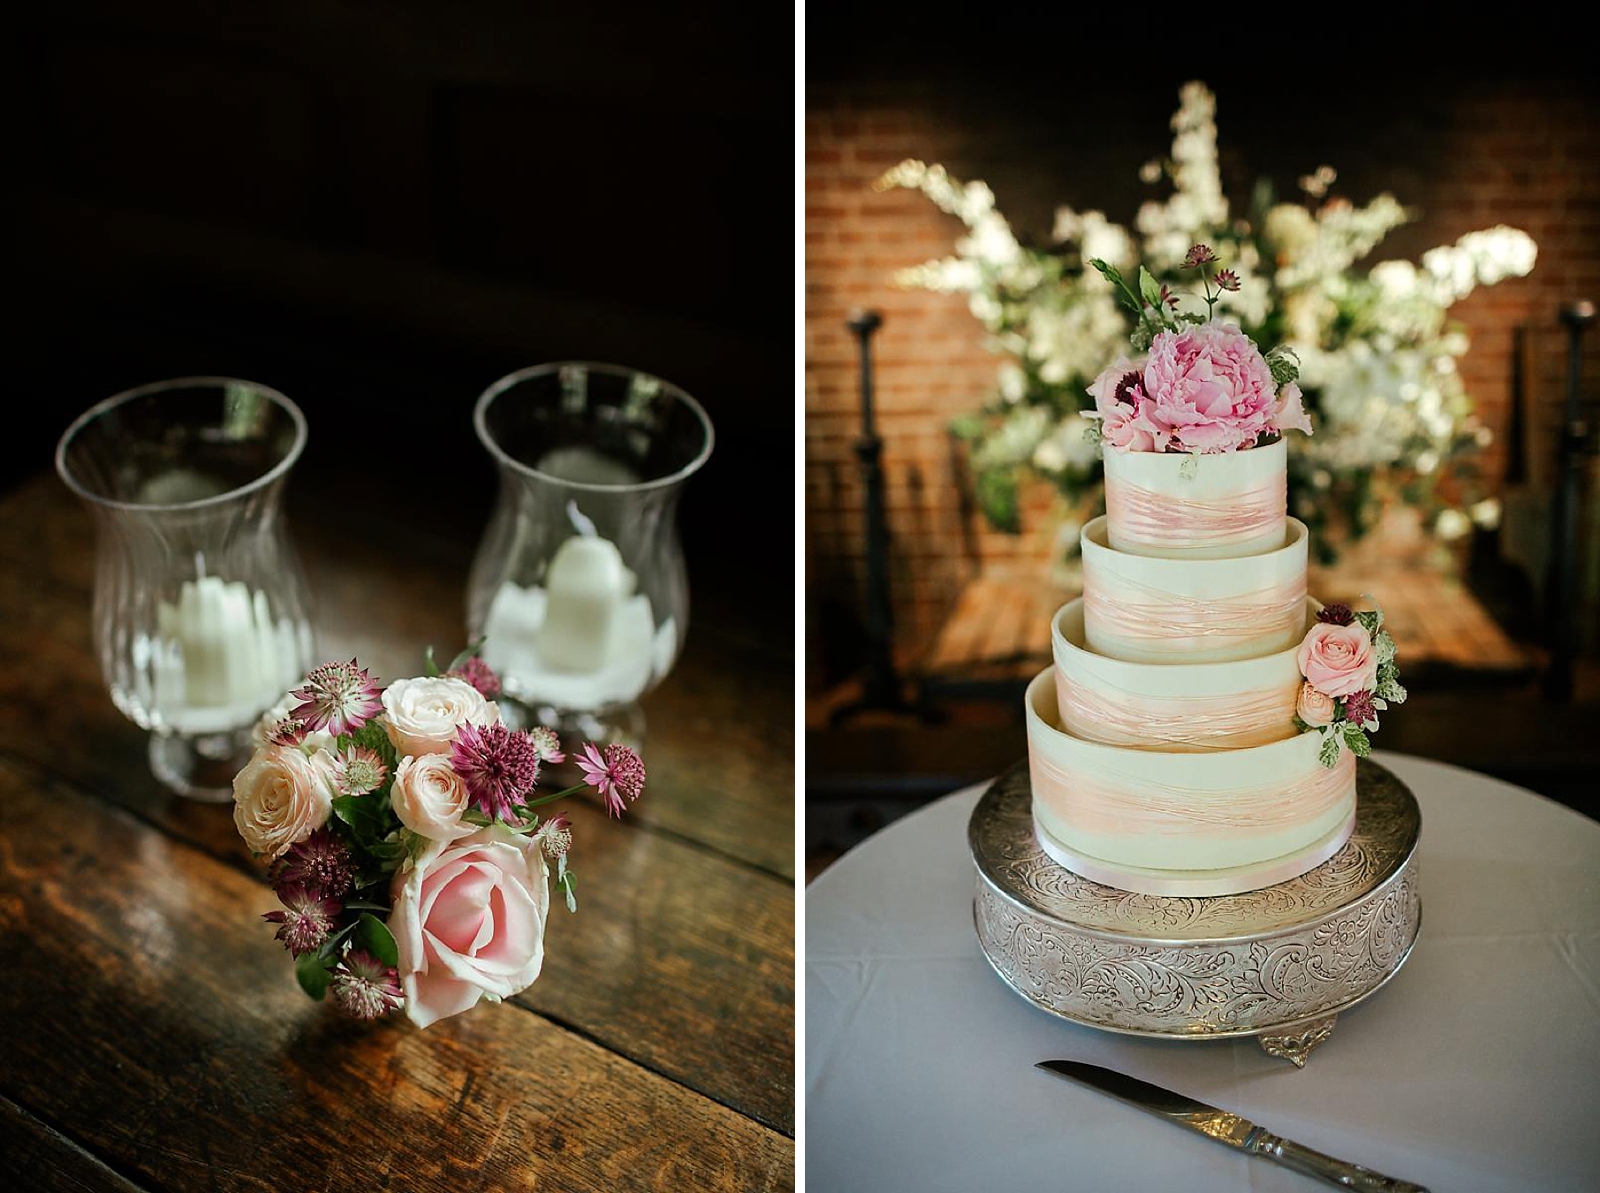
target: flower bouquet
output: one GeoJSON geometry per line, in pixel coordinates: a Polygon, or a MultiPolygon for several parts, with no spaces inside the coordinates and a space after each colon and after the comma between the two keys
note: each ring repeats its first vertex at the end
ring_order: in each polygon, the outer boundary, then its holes
{"type": "Polygon", "coordinates": [[[1329,769],[1337,763],[1341,748],[1347,748],[1359,758],[1372,752],[1368,734],[1379,729],[1377,713],[1406,700],[1406,690],[1399,684],[1393,637],[1382,627],[1382,609],[1355,611],[1340,602],[1323,607],[1298,650],[1297,661],[1304,681],[1298,698],[1294,723],[1300,731],[1316,730],[1324,736],[1319,761],[1329,769]]]}
{"type": "Polygon", "coordinates": [[[642,793],[646,773],[636,752],[622,745],[586,746],[576,762],[586,781],[560,791],[538,793],[541,766],[565,761],[553,730],[514,731],[503,724],[495,702],[500,683],[472,648],[440,674],[429,651],[427,674],[380,687],[355,660],[319,665],[256,726],[256,753],[234,779],[235,825],[254,855],[265,860],[282,907],[264,916],[293,957],[300,986],[315,1000],[328,996],[346,1014],[368,1020],[402,1009],[419,1028],[470,1009],[481,999],[499,1001],[526,989],[541,973],[552,867],[570,912],[576,910],[574,873],[567,863],[573,834],[564,814],[543,819],[534,810],[592,787],[615,817],[642,793]]]}

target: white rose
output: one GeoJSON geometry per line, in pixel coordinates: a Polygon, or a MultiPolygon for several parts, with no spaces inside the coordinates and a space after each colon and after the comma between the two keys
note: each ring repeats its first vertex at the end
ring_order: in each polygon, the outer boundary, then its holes
{"type": "Polygon", "coordinates": [[[273,861],[327,822],[330,815],[333,795],[331,754],[324,751],[309,756],[297,747],[268,745],[259,750],[233,780],[234,818],[238,831],[252,851],[273,861]]]}
{"type": "Polygon", "coordinates": [[[382,694],[388,736],[401,756],[449,753],[457,729],[464,724],[487,726],[499,722],[498,708],[467,682],[454,678],[439,677],[395,680],[382,694]]]}
{"type": "MultiPolygon", "coordinates": [[[[269,745],[271,732],[300,702],[295,696],[287,694],[260,718],[251,731],[252,746],[259,749],[269,745]]],[[[305,734],[303,741],[305,746],[312,751],[332,750],[335,744],[333,736],[324,730],[305,734]]]]}
{"type": "Polygon", "coordinates": [[[468,805],[468,793],[465,783],[452,767],[445,754],[425,754],[417,757],[407,756],[398,765],[391,790],[391,805],[397,816],[408,829],[433,841],[448,842],[470,835],[477,826],[462,823],[461,817],[468,805]]]}

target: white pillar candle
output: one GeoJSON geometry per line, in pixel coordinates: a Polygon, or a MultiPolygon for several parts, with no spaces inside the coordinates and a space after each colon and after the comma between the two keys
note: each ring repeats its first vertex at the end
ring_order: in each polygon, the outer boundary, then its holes
{"type": "Polygon", "coordinates": [[[204,576],[182,583],[176,603],[163,602],[158,606],[157,703],[166,722],[184,732],[218,732],[247,725],[274,703],[294,680],[297,669],[293,626],[286,620],[274,623],[265,593],[213,576],[204,576]]]}
{"type": "Polygon", "coordinates": [[[602,537],[582,535],[564,541],[551,559],[546,580],[546,609],[538,640],[539,653],[547,664],[562,671],[587,672],[601,669],[612,653],[620,611],[631,589],[631,576],[614,544],[602,537]]]}

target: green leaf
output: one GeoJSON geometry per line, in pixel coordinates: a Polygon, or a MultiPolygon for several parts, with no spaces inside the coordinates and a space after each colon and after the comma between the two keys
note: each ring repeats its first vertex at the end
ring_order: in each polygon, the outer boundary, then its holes
{"type": "Polygon", "coordinates": [[[373,954],[386,966],[398,966],[399,960],[397,944],[392,934],[385,924],[370,913],[363,913],[357,922],[355,937],[357,944],[373,954]]]}
{"type": "Polygon", "coordinates": [[[1375,637],[1382,624],[1382,615],[1381,610],[1365,611],[1355,611],[1355,619],[1366,628],[1369,634],[1375,637]]]}
{"type": "Polygon", "coordinates": [[[438,677],[442,674],[436,663],[432,646],[431,644],[426,647],[425,654],[425,670],[427,677],[434,678],[438,677]]]}
{"type": "Polygon", "coordinates": [[[1375,639],[1376,656],[1380,669],[1380,677],[1384,667],[1388,666],[1392,673],[1396,651],[1396,647],[1392,636],[1386,631],[1380,630],[1375,639]]]}
{"type": "Polygon", "coordinates": [[[475,640],[468,644],[451,662],[448,671],[454,671],[464,665],[466,661],[479,655],[486,641],[486,635],[482,635],[475,640]]]}
{"type": "Polygon", "coordinates": [[[1150,348],[1155,332],[1150,323],[1141,318],[1130,334],[1130,343],[1136,352],[1143,352],[1150,348]]]}
{"type": "Polygon", "coordinates": [[[375,719],[367,721],[353,736],[353,740],[356,745],[373,751],[387,768],[388,780],[392,782],[399,760],[397,752],[383,724],[375,719]]]}
{"type": "Polygon", "coordinates": [[[1363,729],[1352,722],[1347,721],[1343,723],[1343,737],[1345,744],[1356,757],[1365,757],[1371,754],[1371,745],[1366,733],[1363,729]]]}
{"type": "Polygon", "coordinates": [[[1336,765],[1339,755],[1339,738],[1335,733],[1324,730],[1323,734],[1324,740],[1319,752],[1319,761],[1324,768],[1331,768],[1336,765]]]}
{"type": "Polygon", "coordinates": [[[1386,679],[1380,675],[1379,683],[1375,691],[1375,696],[1392,704],[1403,704],[1407,698],[1406,689],[1401,685],[1392,676],[1386,679]]]}
{"type": "Polygon", "coordinates": [[[366,821],[365,811],[361,804],[361,797],[347,796],[338,796],[331,801],[332,811],[337,818],[354,829],[360,832],[366,821]]]}
{"type": "Polygon", "coordinates": [[[321,1001],[325,996],[331,973],[318,952],[308,952],[300,956],[295,963],[296,977],[304,992],[314,1000],[321,1001]]]}
{"type": "Polygon", "coordinates": [[[1300,363],[1294,350],[1286,345],[1279,345],[1266,355],[1265,359],[1271,372],[1275,385],[1281,387],[1297,380],[1300,372],[1300,363]]]}
{"type": "Polygon", "coordinates": [[[1161,306],[1161,289],[1159,284],[1142,264],[1138,276],[1140,294],[1146,304],[1158,310],[1161,306]]]}

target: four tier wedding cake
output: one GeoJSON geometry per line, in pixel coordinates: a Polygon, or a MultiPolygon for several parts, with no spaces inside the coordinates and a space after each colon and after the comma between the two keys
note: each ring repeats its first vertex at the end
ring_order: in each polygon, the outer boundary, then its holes
{"type": "Polygon", "coordinates": [[[1219,895],[1256,889],[1299,876],[1328,859],[1346,842],[1355,819],[1357,756],[1368,754],[1378,712],[1405,699],[1381,613],[1320,604],[1307,594],[1307,529],[1286,514],[1286,431],[1311,432],[1296,381],[1299,363],[1287,348],[1264,353],[1238,328],[1211,317],[1217,297],[1238,284],[1204,245],[1193,248],[1185,265],[1201,270],[1207,313],[1180,312],[1178,298],[1141,268],[1137,292],[1104,262],[1094,262],[1140,319],[1132,344],[1143,355],[1114,363],[1091,386],[1104,456],[1107,512],[1082,530],[1084,594],[1059,611],[1053,623],[1054,666],[1036,678],[1025,696],[1035,831],[1045,853],[1080,876],[1126,890],[1161,895],[1219,895]]]}

